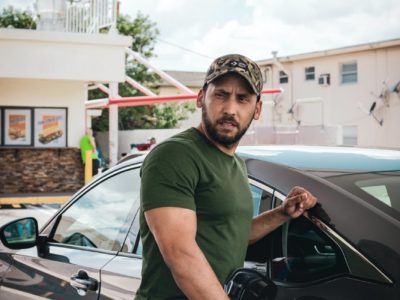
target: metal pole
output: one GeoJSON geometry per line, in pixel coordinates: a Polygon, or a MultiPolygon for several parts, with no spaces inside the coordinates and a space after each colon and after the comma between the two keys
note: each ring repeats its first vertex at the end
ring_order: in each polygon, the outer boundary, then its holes
{"type": "MultiPolygon", "coordinates": [[[[109,105],[109,161],[110,167],[115,165],[118,160],[118,105],[114,104],[109,105]]],[[[116,98],[118,95],[118,82],[112,82],[109,86],[110,93],[110,97],[116,98]]]]}
{"type": "Polygon", "coordinates": [[[195,94],[194,92],[178,81],[174,79],[174,78],[163,71],[154,66],[145,59],[138,53],[128,48],[126,48],[126,52],[130,55],[140,63],[156,72],[159,76],[167,81],[179,89],[189,94],[195,94]]]}
{"type": "Polygon", "coordinates": [[[92,150],[87,150],[85,153],[85,184],[87,184],[91,181],[92,177],[92,150]]]}
{"type": "Polygon", "coordinates": [[[151,96],[158,96],[150,90],[145,87],[130,77],[126,75],[125,77],[125,81],[138,90],[142,92],[146,95],[151,96]]]}

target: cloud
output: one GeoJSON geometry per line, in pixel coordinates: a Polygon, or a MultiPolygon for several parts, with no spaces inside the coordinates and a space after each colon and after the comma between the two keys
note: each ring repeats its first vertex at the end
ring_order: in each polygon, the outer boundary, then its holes
{"type": "Polygon", "coordinates": [[[28,10],[33,10],[34,5],[35,1],[33,0],[0,0],[0,8],[4,8],[9,6],[13,6],[15,8],[23,11],[28,10]]]}
{"type": "MultiPolygon", "coordinates": [[[[207,0],[203,7],[194,7],[194,1],[186,2],[185,12],[197,12],[190,15],[178,12],[175,21],[169,24],[165,32],[161,26],[164,39],[183,45],[198,52],[214,57],[227,53],[242,53],[256,59],[265,59],[271,57],[271,51],[277,50],[279,55],[290,55],[342,47],[400,37],[400,7],[395,0],[374,1],[370,0],[344,0],[329,1],[307,0],[257,0],[235,1],[236,7],[224,7],[221,1],[211,2],[207,0]],[[181,27],[175,24],[183,24],[181,27]]],[[[169,61],[174,61],[173,56],[174,50],[179,58],[179,69],[205,69],[210,61],[177,49],[169,48],[169,61]],[[191,63],[185,66],[185,62],[191,63]]],[[[160,61],[163,56],[163,52],[157,51],[160,61]]],[[[162,50],[167,47],[161,46],[162,50]]],[[[171,64],[170,69],[175,66],[171,64]]]]}
{"type": "Polygon", "coordinates": [[[278,50],[281,55],[286,55],[327,49],[400,37],[400,6],[396,5],[394,1],[369,1],[351,0],[345,2],[341,1],[326,1],[306,0],[302,1],[290,0],[286,1],[264,0],[248,0],[247,4],[254,9],[251,21],[247,24],[228,22],[222,26],[210,29],[198,43],[203,43],[203,52],[207,49],[212,53],[219,53],[223,47],[230,52],[239,51],[246,53],[252,53],[252,57],[265,58],[270,57],[271,50],[278,50]]]}
{"type": "Polygon", "coordinates": [[[185,1],[183,0],[161,0],[157,2],[159,3],[158,4],[155,8],[160,12],[162,13],[169,12],[173,12],[182,9],[185,5],[185,1]]]}
{"type": "MultiPolygon", "coordinates": [[[[176,44],[211,57],[215,57],[227,53],[242,53],[256,59],[265,59],[271,57],[271,50],[277,50],[279,56],[283,56],[348,46],[396,38],[400,38],[400,7],[397,0],[238,0],[194,0],[190,1],[178,0],[151,0],[141,1],[121,0],[121,13],[135,16],[138,11],[150,16],[151,20],[155,22],[160,30],[160,39],[176,44]]],[[[210,59],[159,41],[156,46],[157,58],[152,61],[164,69],[193,70],[205,70],[210,62],[210,59]]],[[[23,8],[33,4],[34,0],[0,0],[0,7],[7,3],[23,8]]]]}

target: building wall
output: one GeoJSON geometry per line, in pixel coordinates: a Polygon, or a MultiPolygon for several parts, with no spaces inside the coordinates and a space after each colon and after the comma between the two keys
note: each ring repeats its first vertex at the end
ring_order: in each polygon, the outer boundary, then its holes
{"type": "MultiPolygon", "coordinates": [[[[168,138],[184,130],[180,128],[176,129],[143,129],[129,130],[119,131],[118,136],[118,158],[120,158],[125,154],[129,154],[131,150],[130,144],[134,144],[147,143],[148,139],[154,136],[158,144],[159,143],[168,138]]],[[[109,147],[108,140],[108,132],[97,132],[96,135],[96,140],[97,144],[101,147],[102,152],[105,158],[108,159],[108,151],[109,147]]]]}
{"type": "Polygon", "coordinates": [[[95,81],[99,82],[124,81],[125,71],[125,48],[130,45],[131,37],[109,34],[93,34],[49,32],[43,31],[15,29],[0,29],[0,78],[22,78],[41,79],[95,81]]]}
{"type": "MultiPolygon", "coordinates": [[[[283,87],[284,93],[277,100],[278,104],[274,106],[271,104],[272,96],[263,96],[265,100],[261,126],[276,127],[329,126],[341,126],[336,134],[342,136],[349,126],[355,128],[357,135],[357,145],[366,146],[400,147],[400,141],[396,132],[400,126],[400,118],[396,118],[400,113],[400,98],[398,93],[389,93],[386,106],[378,96],[385,87],[384,81],[390,89],[400,80],[400,45],[391,47],[330,55],[313,57],[311,54],[305,59],[282,60],[282,65],[289,73],[289,83],[279,85],[279,67],[271,61],[268,68],[264,64],[263,68],[268,77],[264,87],[283,87]],[[357,83],[341,84],[340,65],[349,62],[357,62],[358,79],[357,83]],[[294,107],[294,115],[289,114],[288,111],[296,100],[315,98],[322,100],[313,102],[299,104],[294,107]],[[315,67],[315,80],[305,81],[305,67],[315,67]],[[330,73],[330,85],[324,86],[317,83],[320,74],[330,73]],[[382,126],[368,114],[369,109],[375,100],[377,104],[374,112],[379,120],[384,119],[382,126]],[[301,121],[299,126],[296,120],[301,121]]],[[[340,140],[335,135],[332,139],[340,140]]],[[[317,139],[312,143],[318,143],[317,139]]]]}
{"type": "Polygon", "coordinates": [[[68,147],[79,147],[79,141],[84,132],[85,110],[84,103],[86,95],[83,83],[78,81],[35,80],[25,79],[0,79],[0,106],[17,106],[40,107],[68,107],[68,125],[67,123],[68,132],[67,139],[68,147]]]}

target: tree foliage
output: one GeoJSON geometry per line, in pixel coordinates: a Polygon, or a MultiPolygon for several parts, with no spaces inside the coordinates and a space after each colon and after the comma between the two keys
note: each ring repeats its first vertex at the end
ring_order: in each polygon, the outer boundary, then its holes
{"type": "MultiPolygon", "coordinates": [[[[189,112],[195,111],[195,107],[194,103],[171,103],[167,104],[151,105],[144,106],[119,108],[119,130],[163,128],[173,128],[177,126],[181,120],[187,119],[189,112]]],[[[139,12],[133,20],[127,15],[118,17],[117,22],[117,28],[120,34],[131,36],[133,40],[132,42],[131,49],[139,53],[146,58],[150,58],[154,56],[154,48],[156,39],[159,33],[155,23],[150,21],[148,17],[139,12]]],[[[126,74],[157,94],[160,81],[160,77],[140,64],[132,63],[127,65],[126,74]]],[[[93,120],[93,129],[96,131],[108,131],[108,110],[103,110],[102,116],[93,120]]],[[[125,83],[119,83],[119,95],[123,97],[130,96],[142,96],[142,93],[129,85],[125,83]]],[[[89,99],[94,99],[108,97],[105,94],[97,90],[89,92],[89,99]]]]}
{"type": "Polygon", "coordinates": [[[30,13],[26,11],[22,12],[19,10],[15,9],[11,6],[4,8],[0,14],[0,27],[7,28],[30,29],[36,29],[36,23],[30,13]]]}

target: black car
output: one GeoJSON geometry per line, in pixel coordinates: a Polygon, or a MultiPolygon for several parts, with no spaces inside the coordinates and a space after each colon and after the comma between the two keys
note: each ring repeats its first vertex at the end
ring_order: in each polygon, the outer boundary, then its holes
{"type": "MultiPolygon", "coordinates": [[[[253,199],[255,215],[279,205],[293,186],[304,186],[318,198],[319,204],[305,215],[282,226],[266,237],[248,248],[245,267],[256,270],[270,278],[274,289],[273,299],[400,299],[400,151],[335,147],[266,146],[239,147],[238,152],[246,161],[253,199]]],[[[143,156],[124,160],[83,188],[67,203],[38,232],[36,220],[27,218],[4,225],[0,230],[0,238],[7,248],[0,249],[0,299],[132,299],[140,283],[142,249],[139,237],[139,222],[138,218],[140,181],[139,170],[143,156]]]]}

